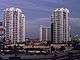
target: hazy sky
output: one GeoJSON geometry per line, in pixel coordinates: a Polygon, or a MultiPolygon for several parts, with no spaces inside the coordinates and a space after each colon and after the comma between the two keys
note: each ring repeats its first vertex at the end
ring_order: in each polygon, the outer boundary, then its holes
{"type": "Polygon", "coordinates": [[[69,9],[70,11],[70,13],[71,17],[75,17],[80,18],[80,0],[0,0],[0,20],[2,20],[3,16],[2,18],[3,12],[3,10],[8,7],[17,7],[21,9],[25,15],[26,17],[26,25],[28,26],[27,29],[28,34],[32,36],[33,38],[35,35],[35,38],[39,36],[39,29],[40,25],[50,26],[50,17],[52,13],[53,10],[57,8],[61,8],[64,7],[65,9],[65,7],[69,9]]]}

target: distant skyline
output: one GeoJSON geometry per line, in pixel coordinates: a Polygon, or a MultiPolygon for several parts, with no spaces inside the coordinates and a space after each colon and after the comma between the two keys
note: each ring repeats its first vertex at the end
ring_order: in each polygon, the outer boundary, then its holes
{"type": "MultiPolygon", "coordinates": [[[[4,20],[2,19],[3,17],[3,10],[9,7],[17,7],[21,9],[25,15],[26,17],[26,23],[27,27],[26,28],[28,29],[25,29],[29,31],[27,31],[30,36],[31,34],[32,39],[33,37],[37,38],[39,35],[39,31],[40,25],[50,26],[50,16],[51,16],[54,9],[59,8],[68,8],[70,11],[70,17],[77,18],[80,18],[80,0],[0,0],[0,21],[4,20]]],[[[78,20],[79,22],[80,19],[78,20]]],[[[79,24],[78,26],[80,26],[79,24]]]]}

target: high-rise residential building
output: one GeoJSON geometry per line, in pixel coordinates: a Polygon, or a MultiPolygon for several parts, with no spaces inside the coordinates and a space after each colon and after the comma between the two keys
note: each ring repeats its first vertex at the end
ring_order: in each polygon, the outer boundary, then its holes
{"type": "Polygon", "coordinates": [[[50,41],[51,39],[51,28],[49,27],[45,27],[41,25],[40,28],[40,41],[50,41]]]}
{"type": "Polygon", "coordinates": [[[56,43],[60,43],[69,41],[69,26],[68,22],[69,18],[69,10],[66,8],[59,8],[55,10],[54,11],[52,17],[53,22],[52,20],[53,23],[53,42],[56,43]]]}
{"type": "Polygon", "coordinates": [[[5,30],[3,22],[0,22],[0,42],[3,42],[4,40],[4,34],[5,30]]]}
{"type": "Polygon", "coordinates": [[[18,8],[10,7],[12,8],[6,8],[4,14],[5,28],[5,40],[8,42],[15,43],[20,42],[24,42],[25,40],[25,17],[21,10],[18,8]]]}
{"type": "Polygon", "coordinates": [[[53,16],[51,16],[51,45],[53,42],[53,16]]]}

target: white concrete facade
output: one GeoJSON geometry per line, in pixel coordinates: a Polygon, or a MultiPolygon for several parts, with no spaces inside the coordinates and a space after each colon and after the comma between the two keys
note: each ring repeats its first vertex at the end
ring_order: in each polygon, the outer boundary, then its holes
{"type": "Polygon", "coordinates": [[[23,13],[22,15],[22,11],[18,8],[14,8],[13,7],[9,8],[6,8],[4,13],[5,17],[4,15],[5,25],[5,39],[6,41],[10,41],[12,43],[22,42],[25,41],[25,17],[23,13]]]}
{"type": "Polygon", "coordinates": [[[53,39],[55,43],[60,43],[69,41],[69,26],[68,22],[69,18],[69,10],[66,8],[61,8],[54,10],[53,16],[54,20],[53,25],[53,39]]]}
{"type": "Polygon", "coordinates": [[[49,27],[45,27],[41,25],[40,28],[40,41],[50,41],[51,39],[51,28],[49,27]]]}

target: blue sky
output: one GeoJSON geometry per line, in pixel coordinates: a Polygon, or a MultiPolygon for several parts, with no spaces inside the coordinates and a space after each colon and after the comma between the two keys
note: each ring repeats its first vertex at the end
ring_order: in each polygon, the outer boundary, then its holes
{"type": "Polygon", "coordinates": [[[0,20],[2,20],[3,16],[2,17],[3,13],[3,10],[8,7],[17,7],[21,9],[25,15],[26,17],[26,31],[27,31],[30,36],[31,34],[31,37],[33,37],[37,38],[39,35],[39,29],[40,25],[50,26],[50,17],[52,13],[53,10],[57,8],[61,8],[64,7],[65,9],[65,7],[69,9],[70,11],[70,17],[76,18],[80,18],[80,0],[0,0],[0,20]]]}

